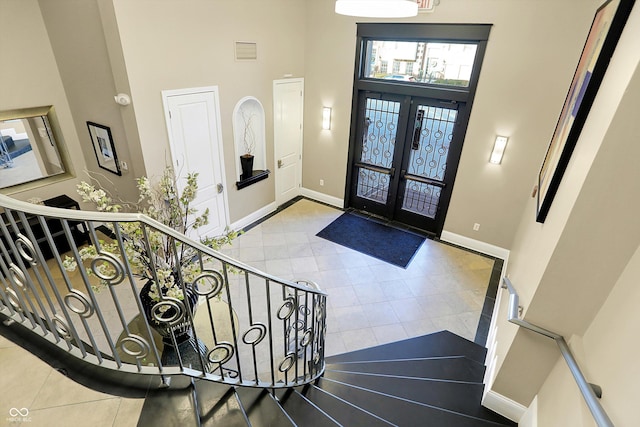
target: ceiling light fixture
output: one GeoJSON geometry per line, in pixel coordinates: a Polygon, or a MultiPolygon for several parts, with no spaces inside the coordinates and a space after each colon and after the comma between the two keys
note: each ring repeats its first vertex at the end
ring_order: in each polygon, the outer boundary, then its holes
{"type": "Polygon", "coordinates": [[[378,18],[393,18],[412,17],[417,15],[418,11],[418,5],[416,0],[336,0],[335,7],[335,12],[339,14],[352,16],[378,18]]]}

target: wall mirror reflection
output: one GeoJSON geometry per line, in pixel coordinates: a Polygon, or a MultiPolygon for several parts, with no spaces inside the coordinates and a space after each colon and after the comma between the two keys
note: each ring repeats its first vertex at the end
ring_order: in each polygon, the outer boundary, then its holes
{"type": "Polygon", "coordinates": [[[53,113],[53,108],[49,106],[0,112],[0,188],[6,188],[59,175],[65,173],[65,167],[61,153],[61,148],[56,140],[52,127],[53,113]]]}

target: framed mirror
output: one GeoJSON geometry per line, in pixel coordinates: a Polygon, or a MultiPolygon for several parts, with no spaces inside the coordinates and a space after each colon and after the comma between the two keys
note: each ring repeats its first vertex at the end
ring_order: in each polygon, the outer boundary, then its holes
{"type": "Polygon", "coordinates": [[[46,106],[18,110],[0,111],[0,189],[20,186],[42,180],[54,178],[65,178],[70,176],[68,165],[65,159],[65,151],[60,139],[56,137],[59,133],[54,111],[52,106],[46,106]]]}

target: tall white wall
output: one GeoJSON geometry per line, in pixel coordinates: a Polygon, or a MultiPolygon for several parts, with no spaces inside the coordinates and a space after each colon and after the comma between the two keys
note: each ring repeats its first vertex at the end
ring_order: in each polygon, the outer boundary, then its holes
{"type": "MultiPolygon", "coordinates": [[[[636,160],[640,154],[637,136],[640,132],[637,112],[640,108],[640,53],[635,46],[640,34],[640,8],[636,6],[632,12],[610,64],[545,223],[537,224],[530,215],[523,215],[511,254],[507,273],[519,291],[526,319],[568,337],[584,335],[640,244],[640,225],[636,214],[640,206],[640,172],[636,160]]],[[[506,323],[506,293],[498,318],[498,362],[493,390],[527,406],[548,375],[558,356],[554,345],[542,342],[526,331],[517,331],[517,327],[506,323]]],[[[535,207],[533,199],[524,208],[533,213],[535,207]]]]}

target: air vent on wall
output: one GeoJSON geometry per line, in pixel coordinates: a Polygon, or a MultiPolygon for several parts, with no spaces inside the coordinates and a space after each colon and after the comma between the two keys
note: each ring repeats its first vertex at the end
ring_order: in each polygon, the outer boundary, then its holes
{"type": "Polygon", "coordinates": [[[235,44],[235,60],[257,60],[257,43],[253,42],[240,42],[236,41],[235,44]]]}

